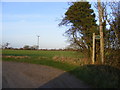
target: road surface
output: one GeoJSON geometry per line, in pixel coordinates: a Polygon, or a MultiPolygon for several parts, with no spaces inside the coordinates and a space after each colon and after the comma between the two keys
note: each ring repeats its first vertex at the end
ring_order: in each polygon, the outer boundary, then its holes
{"type": "Polygon", "coordinates": [[[13,62],[9,62],[3,61],[2,64],[2,88],[89,88],[89,86],[84,83],[68,73],[64,71],[54,68],[48,66],[32,64],[22,63],[13,62]]]}

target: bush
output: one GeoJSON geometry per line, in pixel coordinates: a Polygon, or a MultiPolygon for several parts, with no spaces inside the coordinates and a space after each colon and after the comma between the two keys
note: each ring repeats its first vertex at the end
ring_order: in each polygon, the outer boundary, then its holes
{"type": "Polygon", "coordinates": [[[120,49],[115,50],[111,49],[113,50],[108,50],[105,55],[105,64],[107,64],[115,67],[120,69],[120,49]]]}

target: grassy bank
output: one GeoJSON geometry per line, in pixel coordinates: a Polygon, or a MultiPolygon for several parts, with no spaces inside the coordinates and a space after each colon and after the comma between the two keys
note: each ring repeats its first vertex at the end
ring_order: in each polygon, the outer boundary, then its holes
{"type": "Polygon", "coordinates": [[[74,75],[78,78],[86,82],[96,88],[120,88],[120,70],[116,68],[110,66],[102,65],[86,65],[78,67],[75,69],[68,72],[74,75]]]}
{"type": "Polygon", "coordinates": [[[36,64],[40,64],[50,66],[61,69],[67,71],[72,74],[74,75],[81,80],[82,80],[94,87],[103,88],[101,87],[108,88],[120,88],[120,70],[109,66],[103,65],[82,65],[82,66],[74,64],[69,63],[64,60],[65,59],[69,60],[69,59],[73,60],[77,60],[75,58],[82,60],[82,58],[85,58],[83,54],[73,51],[43,51],[25,50],[3,50],[2,55],[3,53],[3,58],[2,56],[3,61],[9,61],[22,62],[36,64]],[[53,59],[56,58],[58,59],[53,59]]]}

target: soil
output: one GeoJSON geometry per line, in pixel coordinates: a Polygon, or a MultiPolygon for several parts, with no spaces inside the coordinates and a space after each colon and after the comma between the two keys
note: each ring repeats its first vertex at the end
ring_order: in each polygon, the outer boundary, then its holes
{"type": "Polygon", "coordinates": [[[86,84],[82,81],[79,80],[75,77],[66,72],[52,67],[41,65],[31,64],[25,63],[9,62],[3,61],[2,64],[2,88],[89,88],[90,86],[86,84]]]}

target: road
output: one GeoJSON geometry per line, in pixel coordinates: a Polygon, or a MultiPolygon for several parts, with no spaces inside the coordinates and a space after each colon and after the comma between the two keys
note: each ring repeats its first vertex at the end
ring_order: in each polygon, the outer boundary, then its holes
{"type": "Polygon", "coordinates": [[[87,85],[73,76],[66,72],[58,69],[47,66],[42,65],[30,64],[25,63],[9,62],[3,61],[2,64],[2,88],[89,88],[89,85],[87,85]]]}

